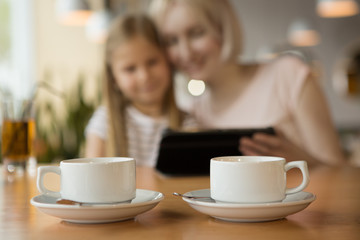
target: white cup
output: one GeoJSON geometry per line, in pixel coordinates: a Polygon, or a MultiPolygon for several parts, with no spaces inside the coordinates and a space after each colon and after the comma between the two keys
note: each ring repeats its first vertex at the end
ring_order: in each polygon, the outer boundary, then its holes
{"type": "Polygon", "coordinates": [[[219,157],[211,159],[210,170],[210,186],[211,196],[214,200],[222,202],[245,203],[261,203],[282,201],[287,195],[302,191],[309,184],[309,175],[306,161],[295,161],[286,163],[285,159],[280,157],[252,156],[229,156],[227,157],[219,157]],[[286,188],[286,172],[293,168],[298,168],[301,170],[303,179],[299,186],[292,188],[286,188]]]}
{"type": "Polygon", "coordinates": [[[79,202],[90,203],[109,203],[129,201],[136,197],[136,171],[135,160],[132,158],[110,157],[108,158],[83,158],[61,161],[60,166],[44,166],[38,168],[37,187],[40,192],[55,197],[79,202]],[[55,192],[47,189],[44,185],[44,177],[49,171],[60,175],[60,192],[55,192]]]}

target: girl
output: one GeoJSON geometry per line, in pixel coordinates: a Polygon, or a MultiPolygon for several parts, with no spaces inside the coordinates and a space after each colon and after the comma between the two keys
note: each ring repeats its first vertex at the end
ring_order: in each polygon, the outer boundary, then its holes
{"type": "Polygon", "coordinates": [[[200,127],[213,128],[251,128],[273,126],[277,131],[277,135],[256,134],[251,138],[241,138],[240,149],[245,155],[264,155],[285,157],[288,161],[299,160],[307,160],[309,164],[324,163],[336,165],[343,163],[344,159],[325,99],[320,87],[312,75],[309,67],[297,58],[288,56],[281,57],[267,64],[257,64],[247,65],[237,63],[241,52],[242,37],[238,21],[231,5],[228,1],[224,0],[205,1],[201,0],[154,0],[150,6],[150,10],[164,39],[168,56],[175,68],[192,79],[201,79],[207,84],[206,92],[197,100],[193,106],[197,111],[193,112],[200,127]]]}
{"type": "Polygon", "coordinates": [[[134,157],[138,165],[154,166],[162,133],[165,128],[169,127],[176,130],[183,126],[184,115],[175,105],[172,81],[172,75],[154,25],[147,17],[138,15],[131,15],[115,20],[110,30],[105,51],[105,69],[104,96],[106,104],[98,109],[90,120],[86,130],[87,141],[86,146],[86,157],[111,156],[127,156],[134,157]]]}

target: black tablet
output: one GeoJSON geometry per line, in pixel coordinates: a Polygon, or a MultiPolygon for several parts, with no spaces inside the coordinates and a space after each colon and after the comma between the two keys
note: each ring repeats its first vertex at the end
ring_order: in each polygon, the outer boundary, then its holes
{"type": "Polygon", "coordinates": [[[215,157],[224,156],[238,156],[243,154],[238,150],[240,138],[246,136],[251,137],[254,133],[261,132],[269,134],[275,134],[274,128],[268,127],[270,128],[250,129],[237,129],[215,130],[192,132],[176,132],[169,130],[165,131],[160,144],[156,168],[160,172],[166,175],[209,175],[210,171],[210,159],[215,157]]]}

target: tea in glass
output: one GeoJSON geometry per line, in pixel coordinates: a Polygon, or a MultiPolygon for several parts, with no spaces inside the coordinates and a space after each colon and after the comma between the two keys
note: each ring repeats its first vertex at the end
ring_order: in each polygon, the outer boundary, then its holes
{"type": "Polygon", "coordinates": [[[27,162],[33,154],[33,142],[35,138],[35,123],[33,117],[33,108],[31,100],[9,100],[2,102],[2,122],[1,145],[2,158],[5,169],[9,172],[14,172],[18,170],[25,170],[27,162]]]}

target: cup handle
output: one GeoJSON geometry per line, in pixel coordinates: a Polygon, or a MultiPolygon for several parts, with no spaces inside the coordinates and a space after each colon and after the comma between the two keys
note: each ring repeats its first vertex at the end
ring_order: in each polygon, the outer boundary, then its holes
{"type": "Polygon", "coordinates": [[[44,176],[48,173],[52,172],[56,174],[61,175],[61,171],[60,167],[54,166],[43,166],[38,168],[37,183],[37,187],[41,194],[43,194],[57,198],[60,198],[60,192],[57,192],[49,190],[44,186],[44,176]]]}
{"type": "Polygon", "coordinates": [[[285,193],[287,194],[291,194],[299,192],[306,188],[308,184],[310,179],[308,170],[307,163],[306,161],[293,161],[285,164],[285,170],[286,172],[291,169],[294,168],[298,168],[301,170],[302,176],[302,182],[299,186],[292,188],[287,188],[285,193]]]}

